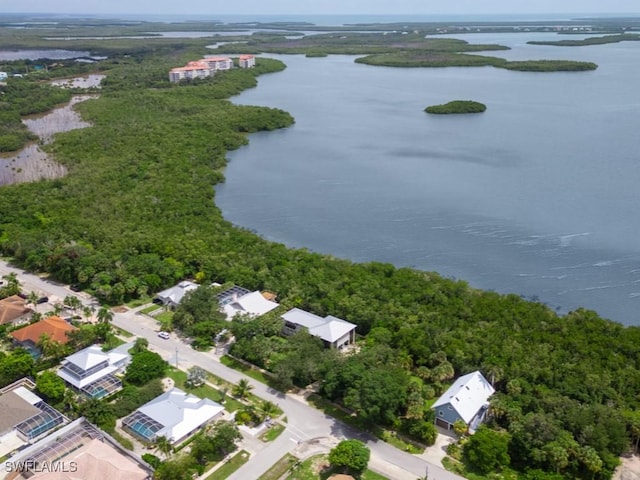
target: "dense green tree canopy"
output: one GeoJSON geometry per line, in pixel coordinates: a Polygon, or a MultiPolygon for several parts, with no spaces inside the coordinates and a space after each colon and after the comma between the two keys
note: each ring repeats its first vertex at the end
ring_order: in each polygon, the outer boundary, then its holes
{"type": "Polygon", "coordinates": [[[36,380],[36,389],[48,402],[57,403],[63,399],[64,393],[66,387],[64,381],[54,371],[45,371],[38,376],[36,380]]]}
{"type": "Polygon", "coordinates": [[[24,377],[29,377],[33,375],[35,367],[35,363],[33,358],[26,349],[18,348],[7,354],[0,352],[0,386],[4,386],[24,377]]]}
{"type": "Polygon", "coordinates": [[[329,463],[334,467],[357,473],[361,473],[367,468],[370,457],[370,450],[364,443],[358,440],[343,440],[329,452],[329,463]]]}
{"type": "Polygon", "coordinates": [[[133,354],[131,363],[127,366],[125,377],[125,381],[138,385],[142,385],[153,379],[162,377],[167,367],[167,363],[159,354],[146,350],[133,354]]]}
{"type": "Polygon", "coordinates": [[[510,465],[510,458],[508,453],[509,443],[509,438],[508,434],[494,431],[484,426],[480,426],[476,432],[470,437],[464,448],[464,454],[470,465],[479,472],[483,473],[496,472],[510,465]]]}

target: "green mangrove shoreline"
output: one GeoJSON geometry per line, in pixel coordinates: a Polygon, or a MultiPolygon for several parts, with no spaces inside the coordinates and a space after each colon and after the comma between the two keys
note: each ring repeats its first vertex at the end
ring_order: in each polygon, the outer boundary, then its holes
{"type": "Polygon", "coordinates": [[[640,34],[630,34],[609,35],[597,37],[589,37],[584,39],[578,40],[541,41],[529,41],[528,44],[535,45],[564,46],[584,46],[601,45],[613,43],[617,43],[627,41],[640,41],[640,34]]]}

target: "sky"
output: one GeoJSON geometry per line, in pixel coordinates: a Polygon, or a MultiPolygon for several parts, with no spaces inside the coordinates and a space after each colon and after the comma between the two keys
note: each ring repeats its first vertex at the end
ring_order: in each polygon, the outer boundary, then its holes
{"type": "Polygon", "coordinates": [[[640,1],[636,0],[20,0],[16,1],[0,0],[2,4],[0,13],[38,13],[83,14],[134,14],[227,15],[328,14],[395,14],[440,15],[445,14],[460,15],[483,14],[533,14],[574,13],[587,14],[640,13],[640,1]]]}

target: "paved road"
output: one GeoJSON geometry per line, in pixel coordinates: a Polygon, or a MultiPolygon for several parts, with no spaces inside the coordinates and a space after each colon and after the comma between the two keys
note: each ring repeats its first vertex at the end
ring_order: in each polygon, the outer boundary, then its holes
{"type": "MultiPolygon", "coordinates": [[[[285,454],[308,442],[329,437],[344,438],[357,438],[365,442],[371,450],[371,467],[393,480],[413,480],[424,477],[428,470],[429,480],[461,480],[462,478],[420,458],[402,451],[369,435],[351,428],[305,403],[304,400],[294,395],[286,395],[221,364],[215,353],[195,351],[172,334],[170,339],[164,340],[157,336],[157,322],[145,315],[130,310],[123,313],[115,313],[113,321],[114,325],[125,329],[135,335],[147,338],[151,347],[171,363],[185,369],[195,364],[232,383],[236,383],[243,378],[248,380],[253,386],[253,393],[278,404],[287,418],[287,428],[279,437],[265,448],[255,453],[251,460],[228,479],[233,480],[257,479],[274,463],[285,454]]],[[[58,284],[9,266],[6,262],[0,260],[0,277],[10,272],[15,272],[26,291],[34,291],[62,299],[68,295],[76,295],[86,305],[95,305],[95,299],[83,293],[74,293],[66,286],[58,284]]]]}

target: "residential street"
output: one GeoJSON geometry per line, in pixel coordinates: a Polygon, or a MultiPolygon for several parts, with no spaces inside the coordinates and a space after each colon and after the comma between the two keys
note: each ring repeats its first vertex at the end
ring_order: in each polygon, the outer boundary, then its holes
{"type": "MultiPolygon", "coordinates": [[[[370,467],[393,480],[414,480],[424,477],[428,470],[428,480],[456,480],[462,478],[420,458],[402,451],[384,442],[349,427],[305,403],[303,398],[289,394],[285,395],[234,370],[222,365],[214,352],[198,352],[178,339],[174,333],[168,340],[157,337],[157,322],[150,317],[137,313],[134,309],[123,313],[115,313],[113,324],[134,334],[148,339],[150,348],[162,355],[168,362],[185,369],[195,364],[230,382],[235,383],[245,377],[253,386],[253,393],[279,405],[288,421],[286,430],[275,440],[253,455],[250,461],[228,478],[238,480],[257,479],[285,454],[303,446],[307,443],[312,444],[320,439],[335,438],[357,438],[366,442],[371,451],[370,467]]],[[[95,305],[95,300],[86,294],[73,292],[66,286],[54,283],[10,266],[4,261],[0,261],[0,276],[16,272],[25,292],[34,291],[49,296],[53,302],[53,295],[61,301],[66,295],[75,295],[86,305],[95,305]]]]}

